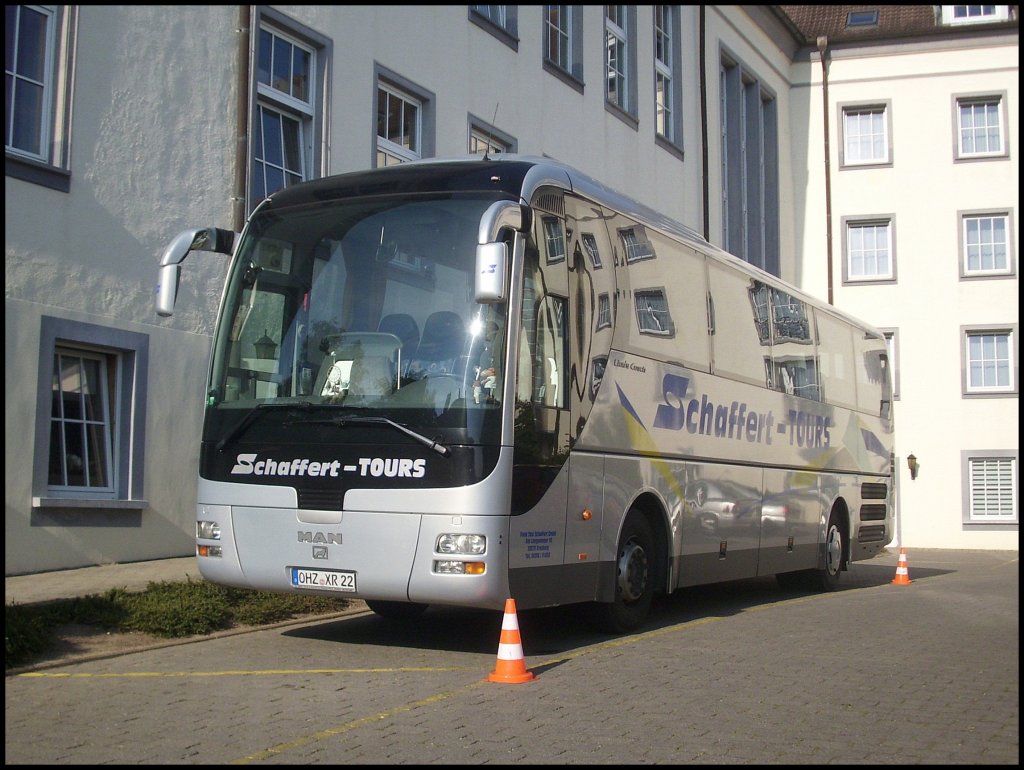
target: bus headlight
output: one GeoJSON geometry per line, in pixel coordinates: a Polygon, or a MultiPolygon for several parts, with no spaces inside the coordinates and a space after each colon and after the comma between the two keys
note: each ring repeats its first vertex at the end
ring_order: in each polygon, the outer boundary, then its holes
{"type": "Polygon", "coordinates": [[[444,554],[457,554],[478,555],[486,552],[486,539],[485,535],[467,534],[446,533],[438,536],[435,547],[436,552],[444,554]]]}
{"type": "Polygon", "coordinates": [[[196,526],[196,535],[197,539],[219,540],[221,537],[220,524],[214,521],[204,520],[198,520],[196,526]]]}
{"type": "Polygon", "coordinates": [[[435,560],[433,566],[434,573],[441,574],[459,574],[480,575],[485,573],[485,562],[466,562],[454,560],[435,560]]]}

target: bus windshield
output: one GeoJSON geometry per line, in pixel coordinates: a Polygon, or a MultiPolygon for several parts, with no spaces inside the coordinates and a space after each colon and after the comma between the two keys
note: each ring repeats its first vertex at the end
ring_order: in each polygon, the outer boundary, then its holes
{"type": "MultiPolygon", "coordinates": [[[[279,405],[321,408],[388,419],[410,426],[466,429],[481,425],[480,412],[498,412],[504,380],[505,305],[474,302],[475,249],[481,215],[496,198],[446,195],[332,201],[281,209],[262,209],[254,214],[230,271],[214,346],[207,404],[212,412],[279,405]]],[[[224,432],[239,421],[231,417],[224,432]]]]}

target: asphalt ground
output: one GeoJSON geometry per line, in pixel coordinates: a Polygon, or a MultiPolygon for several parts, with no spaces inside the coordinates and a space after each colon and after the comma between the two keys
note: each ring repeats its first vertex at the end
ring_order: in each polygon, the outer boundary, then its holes
{"type": "Polygon", "coordinates": [[[518,613],[525,665],[536,678],[521,685],[487,681],[496,664],[502,613],[432,608],[414,625],[393,625],[367,612],[7,676],[5,691],[5,759],[8,764],[94,763],[383,764],[1019,764],[1019,565],[1017,552],[908,550],[909,585],[894,585],[896,552],[850,566],[839,591],[819,595],[780,590],[770,577],[684,590],[658,602],[647,626],[637,634],[611,638],[586,630],[568,607],[518,613]]]}

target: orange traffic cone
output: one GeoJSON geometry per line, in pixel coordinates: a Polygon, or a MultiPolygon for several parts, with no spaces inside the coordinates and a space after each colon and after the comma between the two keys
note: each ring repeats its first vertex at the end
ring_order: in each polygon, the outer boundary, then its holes
{"type": "Polygon", "coordinates": [[[495,670],[489,675],[488,680],[492,682],[509,683],[523,683],[534,679],[535,675],[526,669],[517,618],[515,600],[509,597],[506,601],[495,670]]]}
{"type": "Polygon", "coordinates": [[[896,585],[908,585],[912,582],[909,577],[907,562],[906,548],[901,548],[898,560],[897,570],[894,578],[891,582],[896,585]]]}

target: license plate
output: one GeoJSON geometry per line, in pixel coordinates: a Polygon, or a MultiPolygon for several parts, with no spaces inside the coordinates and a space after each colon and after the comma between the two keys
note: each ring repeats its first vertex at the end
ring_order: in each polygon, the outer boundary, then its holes
{"type": "Polygon", "coordinates": [[[291,567],[291,582],[294,588],[310,588],[343,592],[356,592],[356,571],[346,571],[321,570],[291,567]]]}

